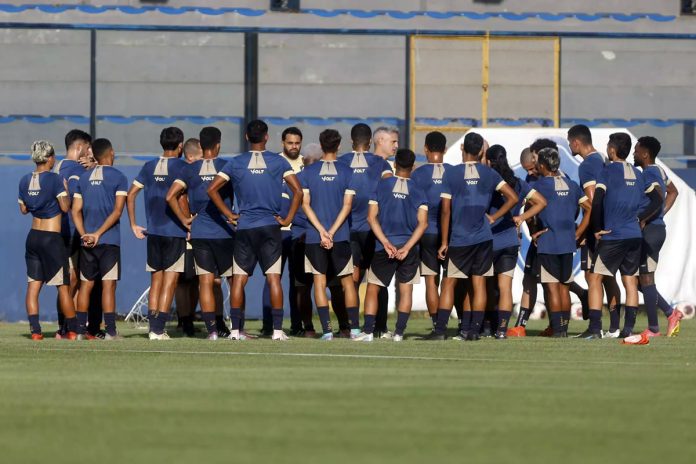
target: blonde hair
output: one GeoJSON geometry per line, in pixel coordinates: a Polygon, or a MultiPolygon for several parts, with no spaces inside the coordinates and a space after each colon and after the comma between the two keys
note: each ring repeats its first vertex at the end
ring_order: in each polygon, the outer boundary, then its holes
{"type": "Polygon", "coordinates": [[[43,140],[33,142],[31,149],[31,153],[32,161],[36,164],[43,164],[47,162],[50,157],[55,155],[54,147],[48,142],[43,140]]]}

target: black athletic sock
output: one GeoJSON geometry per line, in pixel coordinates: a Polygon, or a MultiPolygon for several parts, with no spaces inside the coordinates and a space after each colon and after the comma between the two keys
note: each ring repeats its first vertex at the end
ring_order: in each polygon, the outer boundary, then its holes
{"type": "Polygon", "coordinates": [[[504,333],[507,331],[508,326],[511,315],[511,311],[507,311],[498,309],[498,326],[497,331],[504,333]]]}
{"type": "Polygon", "coordinates": [[[470,331],[472,323],[472,311],[463,311],[462,316],[459,323],[459,331],[465,333],[470,331]]]}
{"type": "Polygon", "coordinates": [[[648,328],[655,333],[659,332],[659,324],[657,312],[657,306],[658,294],[655,284],[647,286],[643,286],[642,290],[648,321],[648,328]]]}
{"type": "Polygon", "coordinates": [[[346,309],[349,319],[350,323],[350,327],[352,330],[355,329],[359,329],[360,327],[359,312],[359,307],[347,307],[346,309]]]}
{"type": "Polygon", "coordinates": [[[632,333],[634,328],[637,315],[637,307],[626,306],[625,310],[624,331],[632,333]]]}
{"type": "Polygon", "coordinates": [[[609,331],[614,332],[620,328],[621,314],[621,305],[617,305],[610,307],[609,313],[610,319],[610,324],[609,331]]]}
{"type": "Polygon", "coordinates": [[[437,319],[435,329],[436,334],[444,334],[446,331],[448,323],[451,313],[451,309],[438,309],[437,314],[437,319]]]}
{"type": "Polygon", "coordinates": [[[395,330],[395,334],[403,336],[405,330],[410,316],[410,312],[398,312],[396,326],[395,330]]]}
{"type": "Polygon", "coordinates": [[[554,334],[562,334],[562,317],[561,312],[555,311],[549,311],[550,324],[554,334]]]}
{"type": "Polygon", "coordinates": [[[469,331],[475,333],[479,333],[482,325],[485,314],[485,311],[480,311],[474,310],[470,312],[471,316],[471,319],[469,331]]]}
{"type": "Polygon", "coordinates": [[[601,333],[602,327],[602,309],[590,309],[589,320],[589,330],[593,333],[597,334],[601,333]]]}
{"type": "Polygon", "coordinates": [[[317,307],[317,312],[321,323],[322,329],[322,333],[325,334],[331,333],[332,331],[330,320],[329,306],[323,306],[321,307],[317,307]]]}
{"type": "Polygon", "coordinates": [[[658,292],[657,295],[658,295],[657,304],[667,318],[668,317],[672,315],[673,309],[671,305],[666,301],[662,295],[658,292]]]}
{"type": "Polygon", "coordinates": [[[76,317],[72,317],[74,318],[65,318],[64,321],[64,327],[67,332],[77,332],[77,321],[76,317]]]}
{"type": "Polygon", "coordinates": [[[158,324],[157,329],[159,330],[158,334],[161,334],[165,332],[165,328],[168,321],[169,322],[170,317],[170,313],[168,312],[164,312],[160,311],[158,314],[158,324]]]}
{"type": "Polygon", "coordinates": [[[39,321],[39,317],[38,314],[36,315],[29,315],[28,317],[30,328],[31,333],[34,334],[40,334],[42,333],[39,321]]]}
{"type": "Polygon", "coordinates": [[[528,321],[531,314],[531,310],[527,308],[520,307],[516,323],[515,322],[515,327],[519,326],[526,327],[526,325],[528,321]]]}
{"type": "Polygon", "coordinates": [[[232,307],[230,309],[230,315],[232,327],[232,330],[242,330],[240,329],[241,321],[241,309],[232,307]]]}
{"type": "Polygon", "coordinates": [[[88,317],[88,313],[86,312],[76,312],[77,326],[77,333],[80,334],[84,334],[86,330],[86,328],[88,317]]]}
{"type": "Polygon", "coordinates": [[[282,330],[283,323],[284,309],[282,308],[273,308],[271,312],[272,314],[272,318],[273,330],[282,330]]]}
{"type": "Polygon", "coordinates": [[[437,311],[435,314],[431,314],[430,317],[432,322],[432,326],[434,330],[437,324],[438,316],[437,311]]]}
{"type": "Polygon", "coordinates": [[[241,311],[240,313],[239,326],[239,330],[242,331],[244,330],[245,326],[246,319],[245,314],[246,314],[245,311],[241,311]]]}
{"type": "Polygon", "coordinates": [[[104,312],[103,315],[105,326],[105,330],[108,335],[113,336],[117,336],[116,325],[116,313],[108,313],[104,312]]]}
{"type": "Polygon", "coordinates": [[[364,315],[364,323],[363,332],[367,334],[371,334],[374,332],[376,315],[366,315],[368,314],[364,315]]]}
{"type": "Polygon", "coordinates": [[[563,331],[566,335],[567,334],[571,317],[571,311],[572,310],[568,309],[562,311],[562,325],[563,331]]]}
{"type": "Polygon", "coordinates": [[[155,320],[157,312],[155,310],[149,309],[148,310],[148,315],[147,317],[149,325],[149,332],[155,332],[155,329],[156,325],[155,320]]]}
{"type": "Polygon", "coordinates": [[[224,318],[224,316],[220,315],[216,315],[215,319],[216,325],[217,330],[220,331],[227,328],[224,318]]]}
{"type": "Polygon", "coordinates": [[[215,317],[215,313],[213,312],[202,312],[202,318],[204,322],[209,335],[214,334],[212,333],[217,333],[216,328],[215,317]]]}

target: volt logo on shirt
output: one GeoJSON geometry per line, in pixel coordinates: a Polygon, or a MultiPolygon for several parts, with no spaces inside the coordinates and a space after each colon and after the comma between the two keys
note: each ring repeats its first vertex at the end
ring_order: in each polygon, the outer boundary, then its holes
{"type": "Polygon", "coordinates": [[[362,168],[358,169],[353,169],[353,173],[356,174],[361,174],[365,173],[366,169],[362,168]]]}
{"type": "Polygon", "coordinates": [[[250,173],[255,175],[264,174],[265,170],[263,169],[250,169],[250,173]]]}
{"type": "Polygon", "coordinates": [[[155,179],[156,182],[164,182],[165,180],[165,178],[163,177],[156,176],[155,179]]]}
{"type": "Polygon", "coordinates": [[[477,185],[478,183],[478,181],[476,180],[467,180],[466,183],[468,185],[477,185]]]}
{"type": "Polygon", "coordinates": [[[327,182],[331,182],[335,180],[335,176],[323,176],[321,177],[322,181],[327,182]]]}
{"type": "Polygon", "coordinates": [[[401,199],[406,199],[407,197],[407,195],[400,193],[393,193],[394,198],[401,199]]]}

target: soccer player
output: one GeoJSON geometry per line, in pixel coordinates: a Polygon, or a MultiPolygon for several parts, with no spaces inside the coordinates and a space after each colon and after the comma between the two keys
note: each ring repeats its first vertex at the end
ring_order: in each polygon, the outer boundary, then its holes
{"type": "Polygon", "coordinates": [[[438,251],[439,259],[446,259],[445,272],[441,288],[440,305],[436,330],[443,333],[441,324],[447,320],[454,302],[454,289],[457,279],[470,279],[472,288],[471,311],[464,309],[459,337],[468,340],[478,340],[487,302],[486,277],[493,275],[493,257],[491,225],[513,208],[517,204],[518,196],[496,171],[480,163],[483,156],[484,141],[480,134],[471,132],[466,135],[461,147],[463,164],[454,166],[446,171],[443,180],[441,211],[441,245],[438,251]],[[498,191],[505,197],[505,201],[498,211],[491,215],[487,214],[493,193],[498,191]]]}
{"type": "Polygon", "coordinates": [[[595,237],[598,242],[589,282],[590,302],[590,323],[588,329],[579,337],[587,339],[602,339],[601,325],[602,285],[603,276],[613,276],[620,270],[626,295],[626,302],[624,327],[620,335],[624,339],[632,334],[638,307],[638,282],[637,275],[640,265],[642,236],[640,224],[657,212],[662,204],[662,199],[653,184],[646,187],[642,173],[636,168],[625,161],[631,150],[631,137],[624,133],[615,133],[610,135],[607,147],[607,153],[611,161],[598,176],[592,204],[591,223],[595,237]],[[650,197],[650,204],[641,211],[645,193],[650,197]]]}
{"type": "MultiPolygon", "coordinates": [[[[424,150],[428,163],[415,169],[411,175],[412,183],[426,195],[428,215],[428,226],[420,241],[420,275],[425,276],[426,290],[426,305],[434,327],[437,321],[437,313],[439,306],[439,286],[442,262],[438,258],[438,251],[440,244],[440,208],[442,188],[442,182],[445,172],[452,166],[442,162],[446,148],[446,137],[440,132],[435,131],[427,134],[425,138],[424,150]]],[[[425,338],[443,339],[445,334],[436,334],[434,332],[425,338]]]]}
{"type": "Polygon", "coordinates": [[[347,165],[337,162],[337,154],[342,137],[336,130],[328,129],[321,133],[319,139],[323,154],[322,160],[309,166],[302,172],[303,210],[309,223],[306,234],[305,249],[308,264],[313,277],[315,302],[322,327],[322,340],[333,340],[333,334],[330,323],[328,303],[326,295],[327,275],[333,275],[340,278],[351,326],[351,336],[359,335],[359,311],[357,299],[357,291],[352,279],[353,267],[348,220],[355,191],[351,183],[352,171],[347,165]]]}
{"type": "MultiPolygon", "coordinates": [[[[655,164],[655,160],[661,149],[661,143],[654,137],[646,136],[638,139],[634,152],[634,162],[642,171],[646,186],[653,186],[658,192],[664,203],[655,215],[647,219],[641,224],[642,230],[641,262],[639,270],[639,288],[643,294],[648,318],[648,330],[644,333],[649,336],[660,335],[657,314],[657,308],[659,300],[665,301],[656,289],[654,275],[659,259],[659,254],[666,237],[666,230],[663,218],[676,199],[678,191],[663,169],[655,164]]],[[[680,331],[680,322],[683,317],[682,312],[667,305],[668,310],[664,312],[668,319],[667,337],[675,336],[680,331]]],[[[649,202],[644,200],[644,205],[649,207],[649,202]]]]}
{"type": "MultiPolygon", "coordinates": [[[[578,173],[580,184],[585,194],[592,204],[597,178],[604,168],[605,162],[603,156],[593,147],[591,132],[587,126],[580,124],[572,127],[568,130],[567,139],[573,156],[580,156],[583,160],[578,168],[578,173]]],[[[603,286],[607,296],[607,302],[610,313],[610,327],[608,332],[604,335],[608,338],[617,338],[619,334],[620,316],[620,290],[614,276],[603,278],[603,286]]],[[[585,243],[581,246],[581,266],[585,273],[585,278],[588,283],[596,247],[593,233],[588,233],[584,238],[585,243]]],[[[587,311],[589,308],[583,305],[583,318],[588,319],[587,311]]]]}
{"type": "Polygon", "coordinates": [[[289,340],[282,329],[283,317],[283,295],[280,277],[282,253],[282,238],[280,228],[290,225],[302,200],[302,189],[289,163],[278,154],[267,151],[268,127],[263,121],[254,120],[247,125],[245,134],[250,150],[231,159],[217,175],[208,188],[208,194],[213,203],[230,222],[238,222],[233,264],[233,276],[230,314],[232,322],[231,339],[240,339],[241,308],[244,303],[244,290],[249,278],[258,262],[270,288],[273,323],[273,340],[289,340]],[[223,200],[219,192],[228,183],[233,187],[239,210],[239,215],[233,213],[230,208],[223,200]],[[288,215],[284,218],[279,217],[284,179],[293,195],[288,215]]]}
{"type": "Polygon", "coordinates": [[[179,172],[187,165],[181,158],[183,148],[184,134],[178,127],[169,127],[162,130],[160,136],[160,144],[164,153],[158,158],[146,162],[130,187],[127,198],[127,210],[131,228],[135,237],[141,240],[147,238],[147,247],[146,270],[151,273],[151,284],[149,294],[149,313],[148,318],[150,323],[149,336],[150,340],[163,340],[170,339],[164,328],[170,317],[170,310],[179,275],[184,269],[187,229],[178,219],[167,203],[166,196],[175,179],[180,176],[179,172]],[[147,223],[147,229],[136,224],[136,199],[141,190],[145,191],[145,203],[147,223]]]}
{"type": "MultiPolygon", "coordinates": [[[[539,214],[541,231],[536,234],[540,280],[546,291],[550,322],[554,338],[566,337],[571,313],[569,285],[573,278],[573,256],[577,248],[576,244],[582,236],[589,223],[591,206],[589,200],[579,186],[560,172],[560,157],[557,150],[546,148],[538,152],[537,167],[540,177],[534,184],[534,188],[547,200],[547,206],[539,214]],[[578,205],[584,210],[583,219],[576,228],[575,218],[578,205]]],[[[521,224],[527,218],[515,217],[515,224],[521,224]]]]}
{"type": "Polygon", "coordinates": [[[368,273],[368,283],[365,300],[364,329],[354,340],[368,342],[372,341],[378,302],[378,291],[388,286],[395,275],[399,293],[398,316],[393,341],[398,342],[402,341],[411,310],[413,284],[420,280],[419,266],[420,262],[419,241],[428,227],[428,203],[425,193],[418,188],[410,178],[416,155],[409,149],[401,149],[397,151],[395,162],[396,175],[380,181],[370,200],[368,220],[378,242],[375,254],[368,273]]]}
{"type": "Polygon", "coordinates": [[[228,216],[224,215],[207,195],[207,189],[227,162],[218,157],[221,145],[221,131],[214,127],[204,127],[199,134],[200,145],[203,153],[202,159],[189,164],[179,171],[166,196],[166,201],[182,225],[190,230],[190,242],[193,249],[194,261],[199,283],[199,299],[202,315],[208,334],[208,340],[214,341],[222,337],[216,322],[216,309],[222,302],[216,302],[215,294],[216,278],[230,278],[232,273],[235,238],[233,226],[238,216],[232,212],[233,192],[230,186],[220,189],[218,196],[221,203],[226,205],[228,216]],[[178,198],[187,192],[189,211],[182,208],[178,198]]]}
{"type": "Polygon", "coordinates": [[[28,280],[26,296],[26,308],[29,321],[32,340],[42,340],[43,336],[39,322],[39,293],[44,284],[57,287],[59,306],[64,317],[66,332],[64,336],[69,339],[76,339],[77,324],[72,296],[70,292],[69,259],[61,234],[62,214],[70,209],[70,199],[66,191],[64,182],[58,174],[51,172],[55,162],[54,148],[45,140],[32,143],[31,152],[32,161],[36,164],[36,170],[22,177],[19,183],[18,199],[20,212],[25,215],[30,213],[33,217],[31,229],[27,237],[25,256],[28,280]]]}
{"type": "Polygon", "coordinates": [[[76,228],[82,240],[82,247],[80,251],[80,274],[81,282],[77,302],[78,334],[83,334],[86,321],[89,303],[95,280],[102,280],[102,304],[106,333],[105,340],[112,340],[118,338],[116,329],[115,298],[116,285],[120,277],[120,218],[126,202],[128,183],[126,177],[117,169],[113,167],[114,159],[114,150],[110,141],[102,138],[93,141],[92,152],[98,164],[93,170],[83,173],[74,185],[72,212],[76,228]]]}
{"type": "MultiPolygon", "coordinates": [[[[545,198],[525,181],[516,177],[508,163],[505,148],[500,145],[493,145],[486,152],[486,164],[500,174],[504,181],[513,188],[518,197],[518,201],[514,208],[492,225],[493,241],[493,270],[496,278],[488,280],[490,288],[497,291],[498,295],[497,310],[497,327],[495,331],[495,339],[507,339],[507,328],[512,309],[512,283],[520,246],[518,226],[522,223],[539,214],[547,205],[545,198]],[[519,214],[525,203],[529,206],[523,213],[519,214]]],[[[493,197],[487,214],[494,214],[504,204],[505,199],[500,193],[496,192],[493,197]]]]}

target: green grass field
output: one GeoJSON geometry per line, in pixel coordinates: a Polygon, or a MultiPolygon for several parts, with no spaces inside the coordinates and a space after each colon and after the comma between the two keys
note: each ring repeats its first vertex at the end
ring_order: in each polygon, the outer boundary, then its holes
{"type": "MultiPolygon", "coordinates": [[[[555,340],[532,337],[502,341],[487,339],[476,342],[422,342],[412,338],[428,331],[428,321],[412,320],[407,333],[411,338],[400,344],[383,340],[364,345],[344,340],[329,342],[297,339],[284,343],[260,340],[242,342],[177,339],[165,342],[145,341],[143,332],[120,326],[127,339],[113,342],[29,341],[27,325],[0,323],[0,463],[121,462],[125,463],[284,462],[328,463],[429,462],[551,462],[574,463],[695,462],[696,447],[696,324],[686,321],[678,338],[653,340],[649,346],[622,346],[616,341],[555,340]]],[[[586,324],[574,321],[570,331],[579,332],[586,324]]],[[[530,323],[532,329],[544,328],[542,321],[530,323]]],[[[46,335],[55,327],[44,325],[46,335]]]]}

